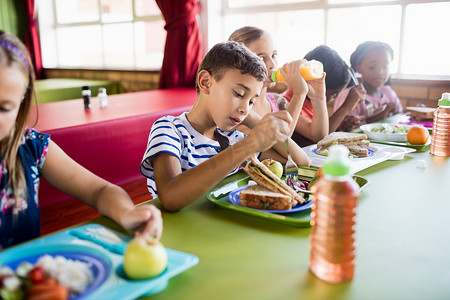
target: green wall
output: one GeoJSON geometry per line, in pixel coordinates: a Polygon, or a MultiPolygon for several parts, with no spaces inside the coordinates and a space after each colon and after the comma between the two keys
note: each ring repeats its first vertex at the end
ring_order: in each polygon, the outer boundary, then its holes
{"type": "Polygon", "coordinates": [[[7,32],[11,33],[17,36],[21,39],[24,40],[25,19],[25,15],[22,7],[21,0],[0,0],[0,29],[7,32]]]}

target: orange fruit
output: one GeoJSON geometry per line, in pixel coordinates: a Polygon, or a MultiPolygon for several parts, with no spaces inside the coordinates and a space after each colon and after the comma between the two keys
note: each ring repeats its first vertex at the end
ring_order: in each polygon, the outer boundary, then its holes
{"type": "Polygon", "coordinates": [[[410,144],[415,145],[423,145],[428,142],[429,137],[429,133],[427,129],[425,127],[421,126],[411,126],[407,133],[407,139],[410,144]]]}

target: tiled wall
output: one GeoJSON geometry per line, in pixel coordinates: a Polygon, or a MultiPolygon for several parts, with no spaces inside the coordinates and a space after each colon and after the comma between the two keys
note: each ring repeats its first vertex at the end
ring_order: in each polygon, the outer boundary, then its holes
{"type": "MultiPolygon", "coordinates": [[[[159,81],[159,71],[129,71],[113,70],[109,71],[101,70],[82,70],[60,69],[46,69],[46,74],[47,78],[74,78],[97,79],[104,79],[120,81],[125,90],[128,92],[157,89],[159,81]]],[[[419,104],[423,104],[429,107],[437,107],[437,101],[441,96],[443,92],[450,92],[450,80],[407,79],[392,78],[391,84],[393,88],[397,93],[401,101],[404,108],[408,106],[415,106],[419,104]]]]}

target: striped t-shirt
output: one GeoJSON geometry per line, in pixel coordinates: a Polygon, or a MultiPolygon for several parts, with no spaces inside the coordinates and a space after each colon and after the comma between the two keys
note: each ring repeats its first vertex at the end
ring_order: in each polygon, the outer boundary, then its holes
{"type": "MultiPolygon", "coordinates": [[[[155,199],[157,196],[157,191],[153,172],[153,168],[149,159],[161,153],[169,153],[177,157],[180,162],[182,171],[195,167],[220,152],[220,145],[218,141],[212,140],[202,135],[195,130],[187,120],[185,112],[178,117],[170,116],[166,116],[159,119],[154,123],[151,129],[146,150],[140,167],[140,171],[147,179],[147,186],[150,193],[155,199]]],[[[244,138],[245,134],[239,131],[235,130],[228,132],[218,130],[220,134],[228,138],[229,145],[232,145],[244,138]]],[[[237,166],[230,174],[237,172],[239,168],[237,166]]]]}

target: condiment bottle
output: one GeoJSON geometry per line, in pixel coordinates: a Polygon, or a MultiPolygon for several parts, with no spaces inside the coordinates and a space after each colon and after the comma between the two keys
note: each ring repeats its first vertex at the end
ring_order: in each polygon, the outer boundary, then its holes
{"type": "MultiPolygon", "coordinates": [[[[314,60],[310,60],[312,61],[307,61],[302,64],[300,68],[300,73],[302,77],[306,80],[312,80],[322,78],[323,74],[323,66],[321,62],[314,60]]],[[[280,82],[285,81],[285,79],[281,73],[281,67],[277,70],[272,72],[271,77],[272,81],[277,83],[280,82]]]]}
{"type": "Polygon", "coordinates": [[[90,102],[91,96],[91,90],[90,86],[82,86],[82,95],[84,104],[84,108],[86,109],[90,109],[91,107],[91,100],[90,102]]]}
{"type": "Polygon", "coordinates": [[[432,134],[431,139],[430,153],[439,156],[450,156],[450,93],[443,93],[441,98],[438,102],[438,107],[434,113],[432,134]]]}
{"type": "Polygon", "coordinates": [[[335,284],[344,282],[352,279],[354,275],[355,245],[355,230],[356,208],[360,193],[360,188],[350,175],[350,161],[348,157],[348,149],[344,146],[340,145],[330,146],[328,158],[322,169],[324,175],[312,187],[313,203],[311,217],[312,233],[310,237],[310,270],[319,278],[326,282],[335,284]]]}
{"type": "Polygon", "coordinates": [[[105,88],[99,88],[99,91],[97,96],[100,108],[103,108],[108,106],[108,96],[105,88]]]}

